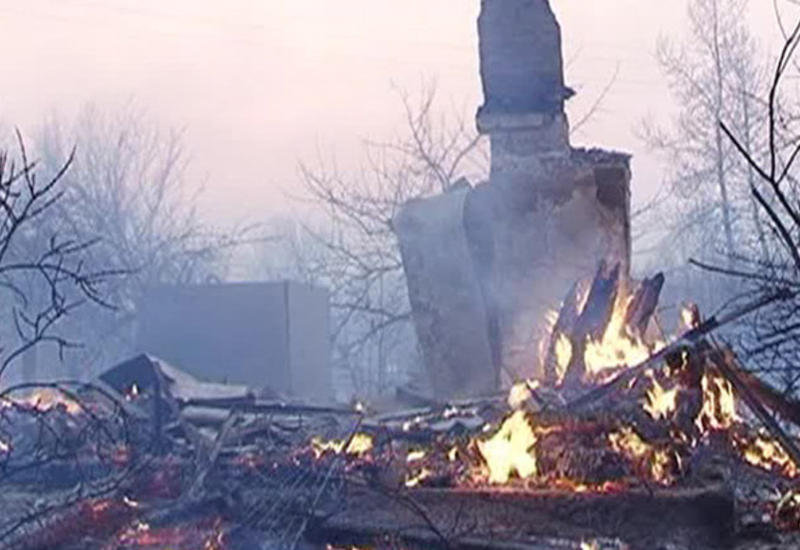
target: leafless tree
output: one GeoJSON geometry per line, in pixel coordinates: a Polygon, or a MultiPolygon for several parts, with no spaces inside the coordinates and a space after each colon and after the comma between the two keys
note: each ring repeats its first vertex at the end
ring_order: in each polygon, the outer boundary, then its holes
{"type": "MultiPolygon", "coordinates": [[[[390,141],[366,141],[364,150],[366,161],[359,173],[342,173],[334,163],[321,158],[314,164],[300,163],[300,173],[306,192],[304,200],[309,201],[321,215],[300,231],[290,223],[282,223],[284,239],[269,246],[269,254],[290,256],[291,267],[282,271],[307,281],[320,283],[331,289],[333,298],[335,359],[341,370],[349,373],[351,385],[360,394],[380,393],[390,386],[392,373],[413,370],[419,363],[403,267],[393,226],[394,217],[408,201],[448,191],[451,187],[487,181],[490,163],[488,141],[478,134],[472,117],[455,108],[444,112],[437,107],[435,86],[426,86],[418,96],[400,92],[405,122],[402,135],[390,141]]],[[[616,78],[615,73],[584,114],[577,116],[572,130],[578,130],[598,112],[616,78]]]]}
{"type": "Polygon", "coordinates": [[[388,142],[366,142],[365,147],[366,164],[358,174],[342,174],[333,163],[320,160],[314,164],[302,163],[299,168],[308,199],[323,214],[323,221],[305,225],[306,234],[314,243],[304,245],[306,251],[304,275],[331,288],[334,316],[333,335],[336,361],[341,368],[349,373],[355,390],[361,394],[380,392],[387,388],[392,371],[406,369],[416,350],[404,273],[398,245],[393,229],[393,220],[403,205],[410,200],[443,192],[466,177],[474,182],[484,179],[488,170],[488,154],[472,122],[463,116],[440,114],[435,107],[433,88],[428,88],[416,99],[402,93],[405,121],[405,134],[388,142]]]}
{"type": "Polygon", "coordinates": [[[67,177],[74,163],[74,151],[69,153],[49,178],[40,179],[37,164],[28,158],[28,153],[19,131],[17,137],[19,153],[16,159],[8,150],[0,152],[0,289],[3,295],[1,312],[5,329],[0,349],[0,380],[15,360],[43,345],[53,345],[59,354],[79,343],[67,337],[60,330],[69,318],[79,314],[81,306],[89,303],[109,309],[111,305],[104,294],[104,285],[122,277],[124,271],[104,268],[102,264],[87,261],[98,243],[98,239],[83,239],[71,232],[52,227],[48,222],[57,216],[68,191],[67,177]]]}
{"type": "Polygon", "coordinates": [[[180,131],[163,132],[132,104],[118,111],[103,111],[90,105],[84,108],[73,124],[64,125],[54,118],[43,127],[38,145],[45,167],[54,170],[58,159],[73,145],[77,146],[72,169],[63,176],[66,188],[63,198],[56,207],[57,215],[48,220],[49,225],[96,242],[89,259],[95,265],[112,265],[130,272],[131,276],[114,281],[108,288],[107,298],[118,307],[102,315],[75,316],[68,329],[85,344],[81,354],[72,358],[85,369],[109,365],[131,351],[135,334],[136,308],[142,294],[154,285],[195,283],[223,276],[228,253],[244,239],[244,228],[221,232],[208,228],[197,215],[196,204],[201,188],[190,185],[185,176],[187,162],[180,131]]]}
{"type": "Polygon", "coordinates": [[[751,167],[742,160],[717,123],[724,118],[742,137],[742,143],[752,157],[761,158],[765,150],[762,132],[767,122],[761,98],[767,85],[766,71],[760,61],[756,44],[747,27],[747,0],[691,0],[688,13],[689,37],[683,45],[663,37],[658,42],[657,59],[666,77],[678,110],[672,125],[661,128],[650,122],[644,125],[643,137],[647,145],[663,156],[667,168],[666,181],[668,198],[642,222],[666,228],[657,259],[663,264],[665,256],[675,265],[668,294],[697,301],[706,309],[718,306],[729,293],[735,291],[736,283],[688,268],[687,259],[695,258],[732,267],[742,255],[750,257],[767,254],[764,214],[747,190],[756,176],[751,167]]]}
{"type": "Polygon", "coordinates": [[[794,298],[782,302],[758,315],[752,323],[740,328],[739,343],[753,370],[781,380],[787,392],[797,392],[800,379],[800,302],[797,298],[800,288],[800,209],[798,201],[800,188],[795,168],[800,149],[800,118],[796,106],[797,89],[793,81],[799,73],[796,63],[796,51],[800,41],[800,20],[794,27],[785,31],[785,42],[772,72],[766,97],[758,105],[767,121],[759,138],[767,145],[763,155],[754,154],[749,145],[750,136],[724,118],[717,123],[720,130],[752,172],[754,177],[746,179],[745,187],[752,197],[764,219],[764,247],[742,257],[739,265],[734,268],[716,266],[696,261],[703,269],[733,277],[744,283],[749,292],[775,293],[779,291],[790,292],[794,298]]]}

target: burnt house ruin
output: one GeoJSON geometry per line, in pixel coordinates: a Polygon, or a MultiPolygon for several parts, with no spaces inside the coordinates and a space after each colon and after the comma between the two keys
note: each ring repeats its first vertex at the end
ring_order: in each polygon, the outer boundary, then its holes
{"type": "Polygon", "coordinates": [[[573,283],[591,276],[601,261],[620,266],[623,275],[628,274],[630,262],[630,178],[629,155],[601,150],[572,148],[564,103],[574,92],[564,84],[559,24],[546,0],[483,0],[478,24],[484,103],[477,111],[477,128],[491,141],[491,169],[489,182],[408,204],[395,220],[400,240],[415,323],[436,398],[451,398],[490,393],[498,389],[504,379],[521,379],[539,374],[543,357],[537,347],[546,329],[547,313],[557,308],[573,283]]]}

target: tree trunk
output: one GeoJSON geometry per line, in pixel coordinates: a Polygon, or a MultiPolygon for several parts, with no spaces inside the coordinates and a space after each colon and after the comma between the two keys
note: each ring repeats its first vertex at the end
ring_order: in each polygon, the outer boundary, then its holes
{"type": "Polygon", "coordinates": [[[717,0],[713,0],[714,19],[713,24],[714,33],[713,40],[713,51],[716,76],[716,113],[715,136],[716,158],[716,176],[720,194],[723,226],[729,265],[732,263],[735,252],[731,215],[731,210],[725,174],[725,165],[722,130],[718,122],[722,120],[723,97],[724,83],[722,60],[719,39],[719,17],[717,0]]]}

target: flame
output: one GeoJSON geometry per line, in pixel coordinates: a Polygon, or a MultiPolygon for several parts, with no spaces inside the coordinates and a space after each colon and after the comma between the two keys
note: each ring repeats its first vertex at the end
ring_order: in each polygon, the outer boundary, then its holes
{"type": "Polygon", "coordinates": [[[695,422],[698,429],[702,432],[709,430],[727,430],[736,422],[741,420],[736,410],[736,400],[732,385],[718,373],[712,373],[707,371],[703,376],[701,383],[703,394],[703,403],[702,408],[695,422]]]}
{"type": "Polygon", "coordinates": [[[672,462],[671,454],[666,449],[655,449],[650,460],[651,474],[653,479],[665,485],[672,483],[674,481],[671,470],[672,462]]]}
{"type": "Polygon", "coordinates": [[[631,458],[638,459],[645,457],[651,450],[651,446],[644,441],[631,427],[624,427],[617,432],[612,433],[608,436],[610,444],[615,451],[631,458]]]}
{"type": "Polygon", "coordinates": [[[214,527],[214,531],[205,541],[203,548],[203,550],[225,550],[226,546],[224,543],[225,532],[222,527],[222,520],[216,519],[214,527]]]}
{"type": "Polygon", "coordinates": [[[345,440],[334,440],[326,441],[318,437],[311,438],[311,446],[316,458],[319,458],[329,451],[335,454],[341,454],[344,450],[345,454],[362,458],[372,450],[373,446],[373,441],[372,436],[362,433],[356,433],[348,445],[345,440]]]}
{"type": "Polygon", "coordinates": [[[540,387],[540,383],[536,380],[526,380],[514,384],[511,388],[507,399],[509,407],[513,410],[520,409],[532,396],[532,391],[540,387]]]}
{"type": "Polygon", "coordinates": [[[127,496],[123,496],[123,503],[130,508],[139,508],[141,504],[137,501],[132,499],[127,496]]]}
{"type": "Polygon", "coordinates": [[[608,435],[609,442],[615,451],[637,463],[646,464],[649,468],[651,477],[656,481],[665,485],[670,484],[673,480],[671,471],[672,459],[670,452],[664,449],[658,449],[647,443],[631,428],[626,426],[615,432],[608,435]]]}
{"type": "Polygon", "coordinates": [[[782,529],[792,531],[796,531],[800,525],[800,495],[795,487],[782,495],[779,491],[777,500],[773,512],[773,517],[777,525],[782,529]]]}
{"type": "MultiPolygon", "coordinates": [[[[598,340],[588,337],[584,354],[584,360],[589,381],[596,381],[603,382],[615,368],[637,365],[649,358],[654,349],[643,342],[641,338],[632,334],[626,324],[626,313],[632,297],[619,295],[615,301],[611,317],[602,337],[598,340]]],[[[657,347],[663,346],[663,343],[658,343],[657,347]]]]}
{"type": "Polygon", "coordinates": [[[421,482],[430,477],[431,471],[427,468],[423,468],[421,471],[414,475],[407,478],[404,485],[408,488],[418,487],[421,483],[421,482]]]}
{"type": "Polygon", "coordinates": [[[664,389],[655,378],[652,378],[652,387],[647,391],[646,398],[643,402],[643,408],[654,420],[667,420],[677,408],[677,397],[679,388],[676,386],[669,390],[664,389]]]}
{"type": "Polygon", "coordinates": [[[691,305],[685,305],[681,310],[681,315],[680,313],[682,329],[690,330],[696,328],[700,323],[697,311],[695,307],[691,305]]]}
{"type": "Polygon", "coordinates": [[[479,451],[489,470],[489,482],[493,484],[506,484],[513,474],[517,474],[522,480],[537,474],[537,462],[535,456],[531,454],[531,449],[536,442],[535,434],[523,411],[516,411],[505,420],[497,432],[490,438],[484,441],[478,440],[477,444],[479,451]]]}
{"type": "Polygon", "coordinates": [[[407,458],[407,463],[417,462],[425,458],[426,454],[425,450],[417,450],[413,451],[409,451],[407,458]]]}
{"type": "Polygon", "coordinates": [[[412,420],[408,420],[404,422],[402,426],[402,430],[406,432],[410,431],[413,428],[423,422],[423,417],[417,416],[412,420]]]}
{"type": "Polygon", "coordinates": [[[8,408],[14,406],[36,410],[42,412],[47,412],[58,407],[62,407],[69,415],[77,415],[82,412],[82,407],[78,402],[67,396],[62,392],[49,388],[40,388],[26,396],[12,399],[8,398],[0,399],[0,407],[8,408]]]}
{"type": "Polygon", "coordinates": [[[454,462],[457,460],[458,454],[458,448],[457,446],[453,446],[447,453],[448,459],[450,462],[454,462]]]}
{"type": "Polygon", "coordinates": [[[791,458],[780,443],[764,434],[760,434],[743,449],[743,458],[750,464],[768,471],[776,471],[792,478],[797,477],[799,472],[798,467],[791,458]]]}
{"type": "Polygon", "coordinates": [[[572,357],[572,344],[567,334],[561,333],[556,341],[555,350],[556,364],[557,384],[560,384],[563,380],[565,376],[572,357]]]}
{"type": "Polygon", "coordinates": [[[137,384],[133,383],[130,388],[125,394],[125,399],[128,401],[132,401],[138,398],[140,394],[140,390],[137,384]]]}
{"type": "Polygon", "coordinates": [[[116,538],[118,545],[113,547],[138,548],[168,548],[172,549],[191,548],[202,548],[202,550],[225,550],[224,533],[221,520],[217,519],[212,525],[191,525],[153,528],[147,523],[136,521],[120,533],[116,538]]]}
{"type": "Polygon", "coordinates": [[[0,439],[0,454],[6,454],[10,452],[11,450],[11,443],[7,442],[2,439],[0,439]]]}

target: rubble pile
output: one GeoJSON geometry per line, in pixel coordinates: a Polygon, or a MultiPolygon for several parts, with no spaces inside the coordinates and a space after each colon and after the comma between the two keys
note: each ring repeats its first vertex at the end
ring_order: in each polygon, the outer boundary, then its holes
{"type": "Polygon", "coordinates": [[[76,548],[228,549],[273,548],[730,548],[755,548],[790,540],[800,528],[799,459],[796,429],[800,406],[746,371],[731,351],[710,334],[725,323],[769,302],[761,299],[724,318],[703,319],[689,307],[675,338],[658,331],[654,313],[662,281],[660,276],[634,284],[620,280],[619,271],[602,266],[593,280],[576,284],[553,317],[538,378],[519,381],[508,391],[479,398],[438,403],[403,410],[379,411],[359,404],[338,408],[286,402],[244,387],[204,383],[154,357],[141,356],[111,369],[90,384],[23,385],[0,393],[0,504],[6,512],[0,520],[0,549],[76,548]]]}

